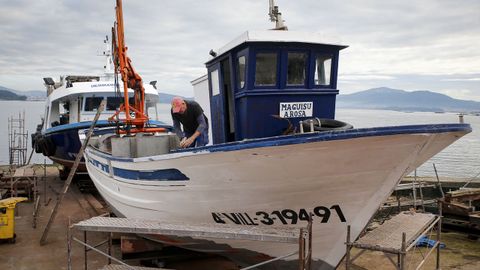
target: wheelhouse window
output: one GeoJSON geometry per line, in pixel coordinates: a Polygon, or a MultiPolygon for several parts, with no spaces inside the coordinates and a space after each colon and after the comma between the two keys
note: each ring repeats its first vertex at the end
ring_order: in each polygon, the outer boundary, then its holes
{"type": "Polygon", "coordinates": [[[212,96],[214,96],[220,94],[220,89],[219,74],[218,69],[216,69],[211,72],[210,73],[211,82],[212,86],[212,96]]]}
{"type": "Polygon", "coordinates": [[[288,54],[287,83],[287,85],[303,85],[305,84],[306,74],[306,60],[307,58],[306,53],[290,52],[288,54]]]}
{"type": "Polygon", "coordinates": [[[325,86],[330,85],[331,81],[331,75],[332,55],[328,54],[320,54],[316,56],[315,65],[315,85],[320,86],[325,86]]]}
{"type": "Polygon", "coordinates": [[[255,86],[272,86],[276,85],[277,79],[277,53],[256,53],[256,61],[255,82],[255,86]]]}
{"type": "Polygon", "coordinates": [[[85,100],[85,111],[96,111],[100,104],[103,99],[103,97],[87,97],[85,100]]]}
{"type": "Polygon", "coordinates": [[[237,73],[237,88],[239,89],[243,89],[245,85],[245,81],[246,63],[246,58],[245,56],[241,56],[237,58],[237,69],[236,67],[237,73]]]}
{"type": "Polygon", "coordinates": [[[107,111],[114,111],[118,109],[123,102],[124,101],[123,97],[107,97],[107,101],[106,108],[107,111]]]}

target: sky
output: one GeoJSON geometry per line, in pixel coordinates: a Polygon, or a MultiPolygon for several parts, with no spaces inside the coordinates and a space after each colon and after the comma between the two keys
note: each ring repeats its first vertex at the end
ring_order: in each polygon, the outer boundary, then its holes
{"type": "MultiPolygon", "coordinates": [[[[391,1],[379,0],[345,1],[311,0],[275,0],[290,31],[310,32],[320,34],[328,41],[332,41],[349,46],[340,53],[338,87],[343,95],[371,88],[383,86],[410,91],[427,90],[445,94],[455,98],[480,101],[480,0],[413,0],[391,1]]],[[[205,63],[210,57],[207,52],[221,47],[247,30],[266,30],[274,27],[268,16],[268,0],[210,0],[206,1],[180,0],[123,0],[125,36],[129,56],[135,68],[145,82],[156,80],[160,92],[185,96],[193,96],[193,89],[190,82],[206,73],[205,63]]],[[[22,91],[44,89],[42,77],[51,77],[57,80],[60,75],[95,75],[103,72],[104,58],[100,55],[104,48],[103,39],[110,34],[115,18],[115,0],[14,0],[0,0],[0,86],[22,91]]]]}

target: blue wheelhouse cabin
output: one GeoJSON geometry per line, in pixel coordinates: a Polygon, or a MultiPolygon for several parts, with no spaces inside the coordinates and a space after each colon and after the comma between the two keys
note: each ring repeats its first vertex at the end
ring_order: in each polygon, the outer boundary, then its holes
{"type": "Polygon", "coordinates": [[[337,85],[339,51],[348,46],[321,43],[318,36],[286,31],[271,31],[264,31],[246,32],[216,52],[211,52],[213,58],[205,64],[208,70],[208,83],[210,102],[212,138],[214,144],[257,138],[276,136],[281,135],[298,128],[299,121],[314,117],[334,119],[336,96],[339,92],[337,85]]]}

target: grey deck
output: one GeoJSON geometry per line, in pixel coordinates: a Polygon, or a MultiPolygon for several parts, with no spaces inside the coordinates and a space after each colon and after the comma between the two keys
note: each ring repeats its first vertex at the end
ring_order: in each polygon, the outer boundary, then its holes
{"type": "Polygon", "coordinates": [[[87,220],[82,221],[73,225],[76,230],[88,231],[126,233],[145,234],[155,234],[192,237],[225,239],[248,240],[290,243],[299,243],[300,229],[293,227],[271,227],[249,226],[211,225],[201,225],[171,224],[164,223],[157,221],[121,218],[101,217],[94,217],[87,220]]]}
{"type": "Polygon", "coordinates": [[[388,220],[380,226],[353,243],[353,246],[365,249],[378,250],[401,251],[402,245],[402,233],[406,232],[406,245],[407,247],[421,235],[427,227],[433,223],[436,219],[435,214],[425,213],[402,212],[388,220]]]}

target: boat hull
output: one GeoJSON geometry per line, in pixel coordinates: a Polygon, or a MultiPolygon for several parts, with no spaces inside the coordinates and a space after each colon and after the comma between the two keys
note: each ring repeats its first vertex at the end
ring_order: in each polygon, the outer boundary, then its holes
{"type": "MultiPolygon", "coordinates": [[[[55,127],[48,129],[41,135],[40,144],[41,144],[39,153],[41,152],[54,162],[63,165],[68,171],[73,165],[77,155],[82,145],[79,135],[79,131],[81,133],[91,126],[92,122],[82,122],[80,123],[68,124],[55,127]]],[[[117,127],[115,123],[109,122],[105,120],[97,121],[95,132],[97,134],[114,134],[117,127]]],[[[86,172],[85,161],[82,157],[76,172],[86,172]]],[[[169,127],[158,121],[151,121],[150,125],[157,127],[169,127]]]]}
{"type": "MultiPolygon", "coordinates": [[[[161,220],[168,223],[211,224],[236,224],[240,226],[305,226],[308,214],[313,213],[313,257],[316,269],[330,269],[336,267],[345,254],[346,227],[350,225],[353,239],[358,237],[378,208],[389,196],[402,177],[462,136],[470,131],[469,125],[453,125],[443,126],[420,126],[398,127],[391,129],[357,129],[339,132],[315,133],[254,140],[177,152],[159,156],[132,159],[113,157],[88,146],[86,153],[86,167],[99,192],[116,212],[124,217],[161,220]]],[[[250,263],[265,258],[257,255],[262,254],[274,257],[284,255],[296,249],[296,245],[247,241],[232,241],[217,239],[197,241],[190,239],[174,239],[162,237],[162,241],[192,249],[237,254],[239,250],[247,250],[256,256],[250,256],[250,263]],[[213,241],[217,244],[204,245],[213,241]]]]}

